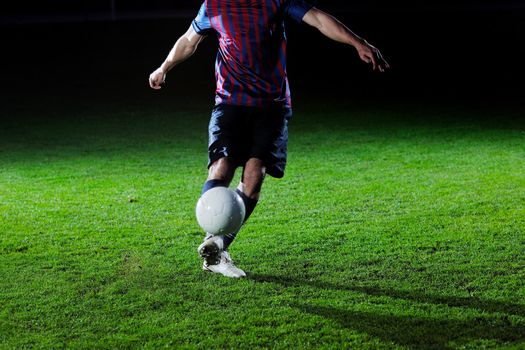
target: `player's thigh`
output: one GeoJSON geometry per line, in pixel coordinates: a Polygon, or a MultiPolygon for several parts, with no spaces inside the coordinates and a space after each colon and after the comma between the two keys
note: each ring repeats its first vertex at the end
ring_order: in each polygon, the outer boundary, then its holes
{"type": "Polygon", "coordinates": [[[252,129],[252,145],[250,155],[251,157],[266,160],[268,153],[275,151],[276,145],[284,141],[283,134],[286,133],[286,142],[287,140],[287,122],[289,117],[287,112],[283,107],[277,106],[262,109],[253,118],[251,127],[252,129]]]}
{"type": "Polygon", "coordinates": [[[256,125],[256,138],[255,143],[250,155],[263,160],[266,168],[266,173],[271,176],[277,178],[283,178],[287,161],[288,131],[288,122],[292,115],[292,111],[288,108],[281,107],[272,109],[266,112],[259,120],[259,125],[256,125]]]}
{"type": "Polygon", "coordinates": [[[224,105],[218,105],[213,109],[208,128],[209,136],[209,145],[219,141],[226,143],[230,143],[234,141],[242,126],[240,120],[242,116],[242,112],[236,106],[224,105]]]}
{"type": "Polygon", "coordinates": [[[242,150],[242,138],[245,120],[242,109],[237,106],[219,105],[214,108],[210,121],[208,130],[209,132],[209,138],[208,149],[209,159],[208,168],[220,159],[225,157],[229,157],[236,163],[238,163],[239,154],[242,150]]]}

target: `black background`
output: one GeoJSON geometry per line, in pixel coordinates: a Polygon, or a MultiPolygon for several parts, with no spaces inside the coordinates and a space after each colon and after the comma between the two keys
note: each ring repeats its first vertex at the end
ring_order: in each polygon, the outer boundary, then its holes
{"type": "MultiPolygon", "coordinates": [[[[391,72],[382,75],[374,73],[359,60],[353,49],[328,40],[307,25],[288,23],[289,45],[289,73],[296,103],[306,101],[385,101],[512,105],[521,108],[525,89],[524,59],[525,4],[519,1],[462,1],[450,3],[403,1],[394,3],[385,1],[351,2],[316,1],[317,6],[334,14],[351,28],[380,49],[392,66],[391,72]]],[[[2,99],[19,103],[22,99],[45,97],[50,91],[67,99],[72,97],[122,99],[143,97],[156,93],[146,87],[147,77],[162,61],[178,37],[185,31],[200,5],[199,1],[165,1],[116,1],[117,21],[107,21],[102,17],[86,15],[92,13],[107,13],[111,1],[63,1],[11,3],[5,5],[2,16],[1,35],[3,46],[1,73],[3,78],[2,99]],[[151,17],[139,17],[149,13],[151,17]]],[[[193,59],[177,68],[168,77],[168,85],[161,94],[168,94],[183,101],[190,97],[213,101],[213,64],[217,44],[215,38],[207,38],[193,59]]]]}
{"type": "MultiPolygon", "coordinates": [[[[44,15],[52,15],[57,13],[78,12],[94,12],[108,10],[113,2],[118,11],[132,11],[171,10],[190,9],[199,6],[202,1],[196,0],[114,0],[79,0],[75,1],[61,0],[40,1],[36,0],[26,0],[24,1],[10,1],[2,4],[4,16],[17,14],[22,15],[37,13],[44,15]]],[[[525,6],[524,1],[508,0],[468,0],[446,1],[428,0],[424,1],[406,0],[392,1],[384,0],[356,1],[320,0],[311,0],[311,2],[321,7],[335,11],[342,10],[407,10],[440,9],[448,10],[453,9],[465,9],[478,10],[482,9],[521,8],[525,6]]]]}

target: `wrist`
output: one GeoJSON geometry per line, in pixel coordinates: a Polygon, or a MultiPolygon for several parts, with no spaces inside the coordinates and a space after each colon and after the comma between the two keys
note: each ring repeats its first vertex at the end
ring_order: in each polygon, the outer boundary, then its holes
{"type": "Polygon", "coordinates": [[[158,71],[164,74],[167,74],[171,67],[170,63],[166,61],[158,68],[158,71]]]}
{"type": "Polygon", "coordinates": [[[368,45],[368,43],[363,39],[359,37],[356,37],[351,44],[353,46],[358,50],[359,50],[368,45]]]}

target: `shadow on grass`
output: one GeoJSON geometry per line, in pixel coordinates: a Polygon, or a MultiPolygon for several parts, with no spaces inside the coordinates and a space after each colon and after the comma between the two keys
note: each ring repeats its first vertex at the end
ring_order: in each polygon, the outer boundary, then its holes
{"type": "Polygon", "coordinates": [[[415,349],[450,349],[452,344],[461,345],[471,341],[490,340],[495,340],[499,342],[509,343],[524,341],[525,327],[514,326],[506,319],[478,318],[471,321],[429,319],[425,318],[397,316],[354,311],[331,307],[294,303],[290,304],[303,312],[335,320],[343,327],[362,332],[385,341],[415,349]]]}
{"type": "Polygon", "coordinates": [[[411,300],[423,303],[440,304],[452,307],[459,307],[463,308],[476,309],[480,311],[496,313],[504,313],[510,315],[525,317],[525,305],[499,302],[480,299],[475,297],[461,297],[441,296],[425,294],[412,291],[403,291],[373,287],[344,285],[340,285],[316,281],[305,281],[284,276],[274,276],[258,274],[250,274],[248,278],[260,282],[278,283],[287,287],[308,285],[312,287],[321,289],[359,292],[374,296],[384,296],[398,299],[411,300]]]}
{"type": "Polygon", "coordinates": [[[427,348],[445,349],[449,348],[451,343],[465,344],[470,341],[493,340],[500,342],[525,342],[525,327],[513,325],[507,315],[525,316],[525,307],[522,305],[483,300],[478,298],[451,297],[430,295],[422,293],[384,289],[375,287],[359,287],[296,279],[284,276],[275,276],[256,274],[250,274],[249,278],[258,282],[278,283],[286,287],[307,286],[320,289],[359,292],[374,296],[384,296],[398,299],[411,300],[417,302],[444,305],[451,307],[467,308],[487,312],[504,314],[478,317],[468,321],[409,317],[354,311],[350,307],[346,309],[292,302],[291,306],[298,309],[302,312],[334,320],[344,327],[365,333],[383,340],[412,348],[427,348]]]}

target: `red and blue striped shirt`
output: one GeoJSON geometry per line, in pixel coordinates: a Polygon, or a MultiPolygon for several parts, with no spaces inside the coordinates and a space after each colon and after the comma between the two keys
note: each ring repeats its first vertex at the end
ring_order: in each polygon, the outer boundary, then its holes
{"type": "Polygon", "coordinates": [[[198,14],[192,23],[194,30],[201,35],[205,35],[215,32],[219,40],[219,46],[215,69],[215,73],[217,85],[215,101],[216,105],[223,104],[250,106],[265,106],[275,102],[281,103],[286,107],[291,107],[290,91],[286,70],[286,38],[284,22],[286,16],[300,23],[306,13],[313,7],[304,0],[206,0],[202,5],[198,14]]]}

